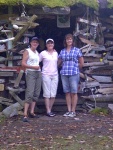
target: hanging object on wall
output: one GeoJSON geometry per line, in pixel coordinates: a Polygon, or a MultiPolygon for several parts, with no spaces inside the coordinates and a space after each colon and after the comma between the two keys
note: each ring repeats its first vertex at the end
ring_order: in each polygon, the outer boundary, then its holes
{"type": "Polygon", "coordinates": [[[57,15],[57,27],[62,28],[66,28],[70,27],[70,15],[57,15]]]}

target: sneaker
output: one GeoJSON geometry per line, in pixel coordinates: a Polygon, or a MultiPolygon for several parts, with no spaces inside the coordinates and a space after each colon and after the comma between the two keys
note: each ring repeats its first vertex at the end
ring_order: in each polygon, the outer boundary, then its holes
{"type": "Polygon", "coordinates": [[[70,112],[69,117],[75,117],[76,115],[76,113],[74,112],[70,112]]]}
{"type": "Polygon", "coordinates": [[[24,117],[23,120],[23,122],[29,122],[27,117],[24,117]]]}
{"type": "Polygon", "coordinates": [[[66,117],[70,117],[69,116],[71,113],[72,112],[67,112],[62,116],[66,117]]]}
{"type": "Polygon", "coordinates": [[[32,118],[39,118],[39,116],[35,114],[29,114],[29,117],[32,118]]]}
{"type": "Polygon", "coordinates": [[[50,117],[54,117],[56,115],[54,113],[50,112],[51,113],[47,113],[46,116],[50,117]]]}
{"type": "Polygon", "coordinates": [[[56,114],[52,112],[50,113],[53,114],[55,117],[56,115],[56,114]]]}

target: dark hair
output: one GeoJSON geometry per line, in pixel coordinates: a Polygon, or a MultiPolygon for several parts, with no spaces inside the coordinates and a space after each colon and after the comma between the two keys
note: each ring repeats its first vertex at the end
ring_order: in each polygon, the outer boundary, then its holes
{"type": "Polygon", "coordinates": [[[66,39],[71,38],[72,38],[73,42],[72,44],[73,48],[75,46],[74,39],[74,38],[72,34],[66,34],[64,40],[63,45],[64,43],[64,47],[67,47],[66,39]]]}

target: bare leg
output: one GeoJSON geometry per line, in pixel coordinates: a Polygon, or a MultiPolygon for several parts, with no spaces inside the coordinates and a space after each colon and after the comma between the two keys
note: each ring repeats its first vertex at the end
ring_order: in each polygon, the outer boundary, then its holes
{"type": "Polygon", "coordinates": [[[66,93],[66,100],[69,113],[71,110],[71,94],[70,93],[66,93]]]}
{"type": "Polygon", "coordinates": [[[30,113],[33,114],[34,114],[34,110],[35,108],[36,102],[32,102],[30,108],[30,113]]]}
{"type": "Polygon", "coordinates": [[[27,118],[28,114],[28,109],[30,104],[29,103],[25,103],[24,106],[24,116],[26,116],[27,118]]]}
{"type": "Polygon", "coordinates": [[[53,105],[55,101],[55,98],[54,97],[50,99],[50,112],[52,109],[53,105]]]}
{"type": "Polygon", "coordinates": [[[50,99],[49,98],[45,98],[45,104],[47,113],[50,113],[51,112],[50,107],[50,99]]]}
{"type": "Polygon", "coordinates": [[[78,98],[77,94],[72,93],[71,95],[72,99],[72,112],[75,112],[76,107],[78,99],[78,98]]]}

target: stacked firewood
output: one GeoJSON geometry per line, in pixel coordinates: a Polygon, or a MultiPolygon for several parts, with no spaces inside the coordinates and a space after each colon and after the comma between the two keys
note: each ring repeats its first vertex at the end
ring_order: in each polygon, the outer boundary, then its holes
{"type": "MultiPolygon", "coordinates": [[[[84,43],[85,43],[85,46],[82,47],[81,50],[83,54],[85,63],[84,62],[84,66],[82,72],[80,73],[81,79],[79,91],[80,94],[81,92],[81,97],[88,100],[95,101],[99,101],[103,102],[105,101],[110,102],[112,101],[113,93],[113,43],[112,41],[108,39],[108,33],[104,34],[103,35],[104,31],[103,30],[103,34],[102,38],[101,36],[98,43],[95,42],[95,40],[86,39],[83,35],[85,33],[81,32],[82,36],[79,36],[80,40],[84,43]],[[106,39],[106,42],[103,41],[103,39],[106,39]],[[101,40],[101,44],[99,43],[101,40]]],[[[79,19],[79,22],[84,22],[84,23],[92,25],[93,27],[97,27],[95,26],[100,24],[98,23],[88,22],[88,21],[83,19],[79,19]]],[[[109,24],[109,29],[112,29],[110,25],[109,24]]],[[[101,32],[102,30],[103,26],[102,28],[101,26],[101,32]]],[[[110,38],[112,37],[110,33],[110,38]]],[[[108,24],[105,26],[108,27],[108,24]]],[[[109,19],[107,19],[107,23],[109,19]]],[[[110,23],[112,24],[112,20],[110,23]]],[[[76,34],[77,33],[73,34],[76,35],[76,34]]],[[[105,23],[105,20],[104,21],[105,23]]]]}
{"type": "Polygon", "coordinates": [[[36,17],[38,16],[34,15],[31,17],[24,16],[18,17],[10,17],[9,19],[12,25],[12,29],[5,29],[5,28],[1,26],[0,34],[1,33],[3,37],[4,38],[0,39],[0,104],[8,106],[10,106],[3,110],[3,113],[7,116],[11,116],[11,115],[16,113],[17,111],[14,110],[18,110],[22,109],[23,105],[24,105],[22,100],[21,97],[25,98],[23,97],[21,93],[25,91],[25,80],[22,80],[24,71],[24,68],[21,67],[21,63],[23,51],[29,46],[29,43],[28,38],[32,36],[34,36],[34,32],[32,35],[31,31],[29,34],[29,28],[33,28],[37,26],[38,24],[33,22],[38,18],[36,17]],[[20,38],[21,40],[22,38],[28,40],[26,41],[20,42],[20,38]]]}

